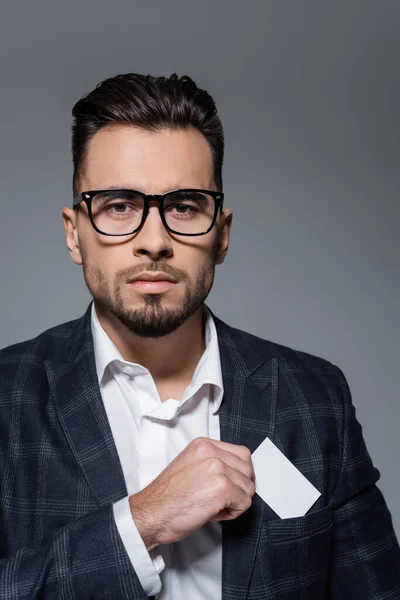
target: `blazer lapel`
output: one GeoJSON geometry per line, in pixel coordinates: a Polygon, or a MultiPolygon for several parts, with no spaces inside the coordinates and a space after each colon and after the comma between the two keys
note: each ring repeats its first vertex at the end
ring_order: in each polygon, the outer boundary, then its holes
{"type": "MultiPolygon", "coordinates": [[[[245,445],[252,453],[267,436],[272,439],[278,389],[278,364],[275,358],[261,358],[242,338],[241,333],[227,326],[213,315],[217,328],[220,350],[224,389],[224,397],[219,411],[221,440],[229,443],[245,445]]],[[[222,558],[222,600],[245,600],[247,596],[261,532],[261,524],[268,508],[256,493],[251,508],[235,520],[222,522],[223,543],[222,558]]]]}
{"type": "Polygon", "coordinates": [[[59,418],[73,455],[83,472],[87,482],[100,506],[116,501],[127,495],[123,473],[101,396],[95,365],[93,343],[91,331],[91,308],[90,306],[83,318],[76,322],[67,344],[53,360],[47,361],[46,366],[51,393],[59,418]]]}

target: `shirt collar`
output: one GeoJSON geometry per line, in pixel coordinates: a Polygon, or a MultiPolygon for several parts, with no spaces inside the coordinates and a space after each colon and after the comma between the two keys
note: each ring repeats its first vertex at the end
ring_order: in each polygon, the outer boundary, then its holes
{"type": "Polygon", "coordinates": [[[204,384],[210,384],[214,386],[214,401],[213,412],[217,411],[221,404],[223,396],[223,384],[220,355],[217,332],[215,324],[209,309],[205,305],[204,309],[205,321],[205,342],[206,348],[194,372],[190,386],[198,389],[204,384]]]}
{"type": "MultiPolygon", "coordinates": [[[[206,348],[194,372],[189,389],[199,389],[202,385],[207,384],[215,386],[214,393],[214,401],[213,412],[217,411],[221,404],[223,396],[223,381],[217,331],[212,315],[209,309],[205,305],[204,309],[205,319],[205,342],[206,348]]],[[[117,348],[105,331],[99,321],[93,301],[91,313],[91,325],[94,348],[95,361],[98,380],[101,384],[106,369],[110,363],[117,361],[137,368],[144,369],[141,365],[125,361],[117,348]]]]}
{"type": "Polygon", "coordinates": [[[97,375],[100,384],[101,383],[106,369],[111,362],[118,361],[125,362],[122,356],[117,348],[105,331],[99,321],[95,308],[94,302],[93,301],[91,312],[91,326],[94,348],[95,359],[97,375]]]}

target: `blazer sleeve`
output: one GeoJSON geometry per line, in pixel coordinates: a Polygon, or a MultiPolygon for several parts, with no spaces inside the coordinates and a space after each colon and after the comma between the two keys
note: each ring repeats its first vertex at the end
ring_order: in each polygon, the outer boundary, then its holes
{"type": "Polygon", "coordinates": [[[35,545],[21,548],[13,555],[0,560],[0,600],[53,600],[57,599],[92,600],[146,600],[147,597],[131,564],[115,524],[112,506],[106,506],[72,522],[58,531],[52,536],[35,545]]]}
{"type": "Polygon", "coordinates": [[[380,476],[379,471],[374,468],[363,438],[362,429],[356,418],[349,388],[343,373],[339,370],[341,393],[343,401],[342,456],[341,470],[333,497],[333,536],[331,552],[331,567],[328,597],[332,600],[393,600],[400,597],[400,549],[394,530],[391,516],[381,491],[375,485],[380,476]]]}

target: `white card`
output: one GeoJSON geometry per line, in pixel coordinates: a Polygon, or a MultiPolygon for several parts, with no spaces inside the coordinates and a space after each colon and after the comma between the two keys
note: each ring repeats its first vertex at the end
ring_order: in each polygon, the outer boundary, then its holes
{"type": "Polygon", "coordinates": [[[263,500],[282,518],[287,518],[304,516],[320,496],[320,493],[306,478],[285,456],[273,443],[270,439],[266,438],[252,454],[252,461],[255,473],[255,479],[256,491],[263,500]]]}

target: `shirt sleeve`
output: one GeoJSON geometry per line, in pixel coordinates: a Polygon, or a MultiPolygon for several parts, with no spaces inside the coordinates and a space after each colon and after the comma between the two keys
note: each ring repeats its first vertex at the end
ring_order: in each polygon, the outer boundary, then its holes
{"type": "Polygon", "coordinates": [[[161,591],[162,586],[160,577],[160,573],[164,570],[165,564],[161,555],[157,554],[153,551],[153,558],[150,556],[137,528],[131,513],[129,502],[128,496],[113,504],[113,509],[115,522],[120,536],[131,563],[144,590],[148,596],[157,596],[161,591]]]}

